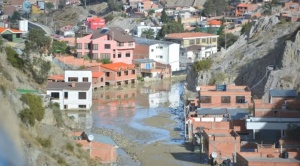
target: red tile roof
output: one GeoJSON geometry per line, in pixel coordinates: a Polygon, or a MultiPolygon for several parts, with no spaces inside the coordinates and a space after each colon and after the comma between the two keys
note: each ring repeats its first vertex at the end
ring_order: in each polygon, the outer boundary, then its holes
{"type": "Polygon", "coordinates": [[[130,64],[128,64],[121,62],[117,62],[119,63],[104,64],[100,66],[102,67],[113,71],[126,70],[128,69],[126,68],[130,69],[134,69],[134,65],[130,64]]]}
{"type": "Polygon", "coordinates": [[[24,32],[19,30],[7,28],[0,27],[0,32],[1,34],[6,31],[8,30],[9,31],[12,33],[24,33],[24,32]]]}
{"type": "Polygon", "coordinates": [[[64,75],[52,75],[48,77],[48,80],[58,80],[63,81],[64,79],[64,75]]]}
{"type": "Polygon", "coordinates": [[[212,20],[207,23],[210,25],[221,25],[221,21],[216,20],[212,20]]]}
{"type": "Polygon", "coordinates": [[[104,76],[104,72],[92,72],[92,77],[94,78],[98,78],[104,76]]]}
{"type": "Polygon", "coordinates": [[[187,32],[183,33],[177,33],[167,34],[165,38],[176,39],[192,38],[203,37],[213,36],[217,36],[217,35],[205,33],[199,32],[187,32]]]}

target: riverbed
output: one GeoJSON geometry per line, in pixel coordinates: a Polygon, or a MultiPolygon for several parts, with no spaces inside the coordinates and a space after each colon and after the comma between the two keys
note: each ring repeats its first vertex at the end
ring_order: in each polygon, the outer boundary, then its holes
{"type": "Polygon", "coordinates": [[[90,129],[98,131],[105,129],[106,134],[123,140],[119,154],[119,165],[141,165],[145,166],[162,165],[166,166],[183,165],[198,165],[204,161],[200,162],[200,155],[192,152],[192,148],[184,143],[183,120],[183,105],[180,96],[183,90],[184,80],[163,80],[155,83],[145,83],[133,85],[129,85],[117,88],[108,88],[96,91],[93,95],[93,110],[91,116],[92,123],[86,126],[86,129],[90,129]]]}

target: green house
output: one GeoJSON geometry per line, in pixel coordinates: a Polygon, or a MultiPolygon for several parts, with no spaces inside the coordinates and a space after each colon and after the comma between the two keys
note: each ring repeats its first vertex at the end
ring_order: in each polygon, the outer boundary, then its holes
{"type": "Polygon", "coordinates": [[[3,38],[11,42],[16,42],[16,43],[24,41],[22,39],[22,34],[26,32],[24,32],[19,30],[7,28],[0,28],[0,32],[2,37],[3,38]]]}

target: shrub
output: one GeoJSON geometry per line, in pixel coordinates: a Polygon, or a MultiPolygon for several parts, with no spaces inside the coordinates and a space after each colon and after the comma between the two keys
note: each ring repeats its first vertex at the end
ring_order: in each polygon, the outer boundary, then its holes
{"type": "Polygon", "coordinates": [[[212,60],[210,59],[205,59],[203,60],[194,62],[193,67],[194,71],[197,73],[201,71],[206,71],[210,69],[212,65],[212,60]]]}
{"type": "Polygon", "coordinates": [[[29,106],[29,108],[26,108],[19,113],[19,116],[24,123],[29,123],[32,127],[35,123],[35,119],[39,121],[41,121],[44,117],[45,112],[45,108],[42,105],[42,101],[40,97],[33,94],[27,93],[28,94],[23,94],[20,100],[29,106]]]}
{"type": "Polygon", "coordinates": [[[82,147],[82,144],[78,143],[76,143],[76,146],[80,148],[82,147]]]}
{"type": "Polygon", "coordinates": [[[67,143],[65,147],[68,151],[73,152],[74,148],[74,147],[71,143],[67,143]]]}
{"type": "Polygon", "coordinates": [[[37,137],[36,140],[45,148],[50,148],[52,145],[51,139],[49,137],[48,139],[46,138],[37,137]]]}
{"type": "Polygon", "coordinates": [[[138,75],[137,78],[138,81],[144,81],[144,78],[143,77],[138,75]]]}
{"type": "Polygon", "coordinates": [[[20,58],[19,57],[17,53],[13,48],[9,47],[5,47],[5,50],[7,55],[7,59],[13,67],[20,69],[24,68],[24,64],[25,64],[24,60],[20,58]]]}
{"type": "Polygon", "coordinates": [[[213,74],[209,81],[210,86],[211,85],[220,84],[224,82],[226,78],[226,75],[223,73],[215,73],[217,74],[213,74]]]}
{"type": "Polygon", "coordinates": [[[114,18],[113,14],[109,14],[106,18],[106,21],[109,22],[113,20],[114,18]]]}
{"type": "Polygon", "coordinates": [[[97,59],[96,62],[104,64],[109,64],[113,62],[109,59],[105,58],[103,59],[97,59]]]}
{"type": "Polygon", "coordinates": [[[252,24],[252,22],[247,22],[247,23],[243,25],[241,31],[241,35],[247,33],[251,30],[252,24]]]}

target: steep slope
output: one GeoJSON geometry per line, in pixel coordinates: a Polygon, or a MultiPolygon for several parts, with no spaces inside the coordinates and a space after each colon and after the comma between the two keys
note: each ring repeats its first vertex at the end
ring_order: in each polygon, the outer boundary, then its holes
{"type": "Polygon", "coordinates": [[[195,91],[196,85],[204,85],[214,83],[220,83],[242,85],[246,85],[251,88],[254,97],[262,97],[266,100],[268,95],[266,95],[269,89],[277,88],[282,89],[299,89],[300,77],[298,73],[299,67],[298,46],[300,41],[300,37],[298,31],[300,24],[298,23],[287,23],[283,24],[274,16],[270,17],[266,17],[259,20],[254,24],[248,34],[240,36],[236,43],[227,49],[220,52],[212,56],[213,64],[210,70],[197,73],[194,72],[191,66],[187,78],[188,85],[187,86],[188,90],[195,91]]]}
{"type": "Polygon", "coordinates": [[[32,127],[21,122],[18,113],[29,106],[20,101],[21,94],[15,90],[19,88],[28,89],[38,89],[42,90],[42,87],[36,84],[31,80],[31,76],[25,72],[16,69],[10,65],[6,59],[6,54],[1,51],[0,56],[0,110],[1,114],[0,119],[0,163],[7,163],[12,166],[23,165],[35,166],[46,165],[50,166],[63,165],[97,165],[94,161],[90,160],[86,151],[82,149],[71,140],[67,135],[69,128],[77,128],[76,124],[73,124],[71,120],[63,116],[60,118],[63,118],[65,125],[61,128],[56,127],[57,122],[52,109],[48,106],[50,101],[44,100],[44,104],[47,108],[44,118],[41,122],[38,122],[32,127]]]}

